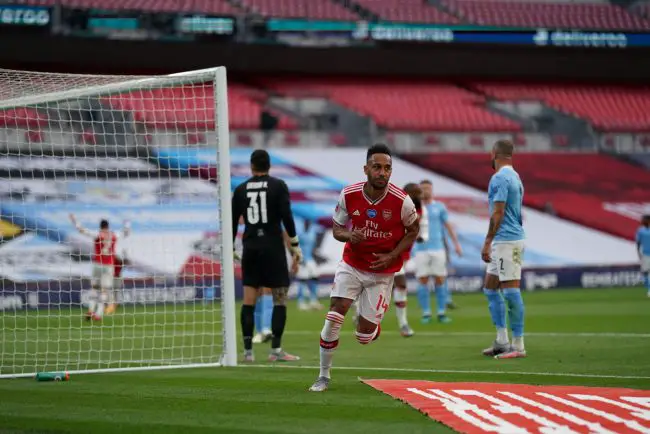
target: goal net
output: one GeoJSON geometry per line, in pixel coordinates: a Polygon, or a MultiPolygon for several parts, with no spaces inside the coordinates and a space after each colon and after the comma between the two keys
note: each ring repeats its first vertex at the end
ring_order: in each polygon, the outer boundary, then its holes
{"type": "Polygon", "coordinates": [[[90,372],[236,364],[233,246],[232,229],[227,89],[225,67],[160,76],[132,77],[41,73],[0,69],[0,334],[0,377],[16,377],[51,371],[90,372]]]}

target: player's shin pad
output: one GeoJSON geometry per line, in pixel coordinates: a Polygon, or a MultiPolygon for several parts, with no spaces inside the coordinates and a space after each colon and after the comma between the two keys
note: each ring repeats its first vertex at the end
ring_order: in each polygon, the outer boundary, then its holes
{"type": "Polygon", "coordinates": [[[331,311],[326,314],[326,319],[320,337],[320,348],[332,350],[338,346],[340,331],[344,321],[344,316],[339,313],[334,311],[331,311]]]}

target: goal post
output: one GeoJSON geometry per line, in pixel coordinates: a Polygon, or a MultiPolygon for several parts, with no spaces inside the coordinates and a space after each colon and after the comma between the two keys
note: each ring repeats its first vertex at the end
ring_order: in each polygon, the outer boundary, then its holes
{"type": "Polygon", "coordinates": [[[63,371],[79,373],[237,365],[229,130],[226,67],[218,67],[160,76],[83,75],[0,70],[0,316],[0,378],[31,377],[38,372],[63,371]],[[101,250],[98,266],[95,249],[109,248],[96,242],[102,220],[107,220],[111,231],[120,235],[107,263],[108,250],[101,250]],[[106,279],[108,267],[115,274],[106,279]]]}

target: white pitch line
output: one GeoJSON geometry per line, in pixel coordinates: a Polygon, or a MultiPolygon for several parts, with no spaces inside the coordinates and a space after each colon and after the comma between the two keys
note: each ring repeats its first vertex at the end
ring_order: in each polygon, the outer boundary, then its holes
{"type": "MultiPolygon", "coordinates": [[[[607,337],[630,338],[650,338],[650,333],[632,333],[592,332],[527,332],[526,337],[607,337]]],[[[455,332],[417,331],[414,336],[478,336],[493,336],[495,332],[455,332]]],[[[285,335],[311,335],[320,333],[320,330],[316,331],[300,330],[289,330],[284,332],[285,335]]],[[[382,334],[395,335],[400,333],[397,331],[382,329],[382,334]]]]}
{"type": "MultiPolygon", "coordinates": [[[[567,377],[588,378],[611,379],[637,379],[650,380],[650,376],[624,376],[616,375],[594,374],[563,373],[543,372],[509,371],[471,370],[422,369],[412,368],[364,367],[334,366],[333,370],[350,370],[388,372],[427,373],[454,374],[468,374],[481,375],[485,374],[535,376],[548,376],[567,377]]],[[[263,365],[259,364],[251,365],[242,365],[237,368],[260,368],[283,369],[308,369],[317,371],[321,368],[317,366],[291,365],[263,365]]]]}
{"type": "MultiPolygon", "coordinates": [[[[121,328],[100,327],[93,328],[59,329],[57,337],[64,338],[70,335],[101,335],[105,339],[140,338],[168,338],[187,337],[216,336],[221,334],[222,330],[208,330],[196,332],[175,332],[161,327],[153,328],[149,327],[137,328],[130,327],[125,329],[121,328]],[[119,334],[120,330],[126,333],[119,334]]],[[[525,335],[531,337],[554,337],[569,338],[573,337],[580,338],[588,337],[599,338],[650,338],[650,333],[627,333],[605,332],[530,332],[525,335]]],[[[493,336],[495,332],[456,332],[418,331],[415,336],[443,337],[448,336],[460,336],[474,337],[493,336]]],[[[6,337],[15,334],[41,334],[53,330],[43,329],[2,330],[0,336],[6,337]]],[[[320,330],[286,330],[283,335],[310,336],[318,335],[320,330]]],[[[382,330],[382,334],[389,335],[398,335],[399,331],[387,330],[382,330]]],[[[48,339],[40,339],[40,341],[48,341],[48,339]]]]}

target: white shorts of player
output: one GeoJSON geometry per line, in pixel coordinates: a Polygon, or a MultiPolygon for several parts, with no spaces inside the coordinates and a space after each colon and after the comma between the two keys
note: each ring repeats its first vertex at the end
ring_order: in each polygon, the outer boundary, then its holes
{"type": "Polygon", "coordinates": [[[487,267],[487,273],[499,277],[499,281],[521,280],[523,256],[525,246],[523,240],[518,241],[500,242],[493,242],[491,250],[491,261],[487,267]]]}
{"type": "Polygon", "coordinates": [[[415,273],[417,278],[436,276],[444,277],[447,276],[447,256],[445,250],[437,250],[433,251],[418,251],[415,255],[415,273]]]}
{"type": "Polygon", "coordinates": [[[650,256],[646,255],[645,255],[641,257],[640,266],[641,264],[641,272],[646,273],[650,272],[650,256]]]}
{"type": "Polygon", "coordinates": [[[92,279],[92,283],[93,287],[106,290],[113,288],[114,270],[114,265],[93,264],[92,279]]]}
{"type": "Polygon", "coordinates": [[[331,297],[339,297],[354,300],[358,300],[358,311],[361,316],[367,320],[375,324],[379,324],[382,320],[386,311],[390,304],[394,277],[394,273],[386,274],[371,273],[359,270],[342,261],[338,265],[335,273],[333,289],[332,288],[331,297]]]}
{"type": "Polygon", "coordinates": [[[300,265],[296,277],[297,279],[302,280],[317,279],[319,276],[317,264],[314,260],[307,260],[305,263],[300,265]]]}

